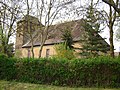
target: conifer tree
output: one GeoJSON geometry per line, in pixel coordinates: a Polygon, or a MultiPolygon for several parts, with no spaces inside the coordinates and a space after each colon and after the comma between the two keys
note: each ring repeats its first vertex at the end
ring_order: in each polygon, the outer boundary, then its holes
{"type": "Polygon", "coordinates": [[[73,48],[72,43],[73,45],[73,39],[71,34],[71,30],[68,28],[64,28],[66,29],[62,31],[62,39],[64,42],[64,46],[65,44],[66,49],[72,49],[73,48]]]}
{"type": "Polygon", "coordinates": [[[86,15],[86,19],[84,21],[83,26],[85,31],[81,39],[80,40],[81,44],[82,42],[81,54],[80,52],[81,56],[88,57],[93,57],[98,56],[102,51],[102,53],[106,53],[107,50],[108,52],[108,47],[106,42],[104,42],[104,39],[98,34],[102,31],[98,28],[100,28],[100,23],[99,25],[98,19],[99,19],[95,12],[95,10],[93,4],[93,0],[91,0],[91,4],[88,6],[86,15]]]}

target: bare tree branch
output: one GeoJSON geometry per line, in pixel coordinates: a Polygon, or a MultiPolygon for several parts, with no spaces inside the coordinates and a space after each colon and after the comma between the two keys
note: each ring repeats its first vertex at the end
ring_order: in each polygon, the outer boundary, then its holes
{"type": "Polygon", "coordinates": [[[120,8],[118,8],[118,5],[112,0],[102,0],[102,1],[111,6],[115,9],[116,13],[117,11],[120,16],[120,8]]]}

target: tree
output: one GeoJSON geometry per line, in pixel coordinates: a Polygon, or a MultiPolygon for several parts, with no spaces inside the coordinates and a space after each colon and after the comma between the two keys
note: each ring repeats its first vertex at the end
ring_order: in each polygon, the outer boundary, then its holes
{"type": "MultiPolygon", "coordinates": [[[[107,27],[108,25],[110,36],[109,40],[110,42],[110,53],[111,57],[114,57],[114,48],[113,39],[113,35],[114,29],[113,29],[115,22],[117,18],[117,14],[115,9],[113,9],[111,5],[107,4],[109,5],[109,14],[106,13],[107,15],[106,19],[107,18],[108,18],[107,27]]],[[[115,2],[116,7],[118,7],[119,0],[116,0],[116,4],[115,2]]]]}
{"type": "Polygon", "coordinates": [[[73,43],[73,39],[71,33],[70,27],[69,27],[66,25],[64,29],[63,31],[62,29],[62,39],[64,42],[66,49],[69,49],[67,48],[72,49],[73,49],[73,45],[72,47],[73,43]]]}
{"type": "MultiPolygon", "coordinates": [[[[28,0],[26,1],[27,5],[27,13],[26,18],[27,16],[26,20],[27,18],[27,30],[26,34],[27,32],[30,38],[31,44],[31,45],[32,58],[34,58],[34,51],[33,44],[34,46],[33,41],[34,43],[33,31],[35,30],[34,24],[33,26],[30,22],[30,18],[31,19],[29,15],[30,9],[30,8],[28,0]],[[34,30],[32,30],[33,28],[34,30]]],[[[34,1],[35,0],[32,0],[32,4],[34,1]]],[[[32,7],[31,6],[31,8],[32,8],[32,7]]]]}
{"type": "Polygon", "coordinates": [[[40,46],[39,53],[39,57],[41,57],[41,53],[42,53],[43,46],[48,36],[51,31],[50,29],[49,31],[49,28],[52,24],[54,20],[60,18],[56,16],[60,13],[61,9],[62,11],[64,7],[65,9],[67,5],[72,3],[73,1],[74,3],[74,0],[68,1],[55,0],[51,0],[47,1],[43,0],[39,1],[40,0],[36,0],[37,12],[37,17],[39,18],[40,22],[39,27],[40,33],[37,38],[40,38],[40,46]],[[41,21],[44,21],[44,26],[41,25],[41,21]]]}
{"type": "Polygon", "coordinates": [[[120,3],[119,0],[116,0],[116,2],[113,0],[101,0],[110,6],[113,7],[116,12],[120,15],[120,7],[118,7],[118,3],[120,3]]]}
{"type": "Polygon", "coordinates": [[[98,13],[96,12],[98,12],[94,6],[93,4],[93,0],[91,0],[91,4],[85,9],[87,9],[86,12],[86,17],[83,23],[83,25],[82,25],[85,31],[84,30],[83,37],[82,35],[80,41],[82,44],[81,53],[80,51],[81,56],[88,57],[92,57],[99,56],[100,53],[106,53],[108,51],[107,44],[104,42],[103,41],[104,39],[98,34],[101,32],[100,27],[100,22],[99,24],[100,17],[98,13]]]}
{"type": "Polygon", "coordinates": [[[9,43],[10,38],[15,32],[15,25],[14,27],[15,23],[16,19],[17,21],[18,12],[19,14],[18,10],[19,6],[15,2],[11,0],[9,1],[1,0],[0,3],[0,30],[1,28],[0,33],[0,43],[2,47],[1,50],[2,48],[2,53],[7,54],[8,54],[8,50],[9,52],[8,47],[12,48],[11,47],[11,45],[9,43]]]}
{"type": "MultiPolygon", "coordinates": [[[[23,24],[22,22],[23,30],[19,30],[21,31],[16,33],[20,33],[20,35],[21,35],[25,38],[24,41],[25,39],[28,40],[28,38],[31,43],[29,44],[31,44],[31,48],[32,58],[34,58],[34,46],[33,48],[34,44],[34,32],[36,31],[35,27],[37,26],[37,21],[38,23],[37,19],[36,22],[32,22],[32,20],[35,18],[33,17],[28,14],[26,15],[24,15],[25,22],[24,20],[23,24]],[[22,33],[19,32],[24,32],[22,33]]],[[[19,26],[18,28],[20,28],[19,26]]]]}
{"type": "Polygon", "coordinates": [[[21,17],[24,17],[22,19],[24,20],[19,24],[22,24],[17,26],[18,30],[17,29],[17,34],[22,35],[23,39],[23,43],[27,41],[29,41],[31,45],[31,49],[30,49],[32,56],[30,57],[34,58],[34,36],[35,38],[34,32],[38,31],[37,30],[36,28],[38,24],[38,19],[36,17],[32,16],[33,10],[34,9],[33,4],[35,0],[33,0],[30,2],[27,0],[22,0],[21,4],[22,2],[22,5],[26,8],[22,8],[21,11],[20,15],[22,13],[21,17]],[[22,26],[22,30],[21,28],[22,26]]]}
{"type": "Polygon", "coordinates": [[[7,55],[9,57],[11,57],[15,54],[13,53],[14,51],[13,45],[15,44],[11,43],[6,44],[5,42],[7,37],[6,34],[2,33],[3,29],[2,31],[2,24],[0,20],[0,53],[3,53],[7,55]]]}
{"type": "Polygon", "coordinates": [[[5,47],[6,53],[3,52],[3,47],[0,43],[0,54],[3,53],[1,54],[5,54],[9,57],[13,57],[14,55],[14,44],[12,43],[10,43],[6,46],[5,47]]]}
{"type": "Polygon", "coordinates": [[[82,48],[79,50],[81,50],[80,55],[84,57],[88,57],[86,58],[91,57],[95,57],[100,55],[100,53],[103,53],[104,54],[105,52],[106,54],[109,49],[108,45],[104,42],[102,41],[104,40],[99,34],[99,30],[96,29],[99,27],[99,25],[97,28],[93,28],[93,26],[92,26],[86,21],[85,21],[83,26],[85,31],[84,34],[80,40],[80,43],[82,43],[82,48]]]}
{"type": "Polygon", "coordinates": [[[103,10],[102,9],[102,13],[100,13],[103,17],[105,19],[103,19],[107,26],[108,26],[109,30],[109,34],[110,36],[109,40],[110,44],[110,56],[113,57],[114,57],[114,48],[113,39],[113,35],[114,29],[113,28],[115,25],[116,20],[118,19],[119,15],[117,15],[120,14],[119,11],[119,0],[113,1],[115,0],[101,0],[104,2],[108,4],[109,8],[109,13],[107,9],[107,11],[103,10]],[[117,13],[118,11],[118,14],[117,13]]]}

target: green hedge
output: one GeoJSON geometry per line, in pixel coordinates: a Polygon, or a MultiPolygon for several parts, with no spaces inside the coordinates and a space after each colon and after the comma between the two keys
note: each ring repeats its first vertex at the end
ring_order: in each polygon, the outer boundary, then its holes
{"type": "Polygon", "coordinates": [[[59,59],[54,58],[52,59],[46,59],[48,58],[40,59],[22,59],[8,58],[5,56],[0,56],[0,79],[10,80],[14,80],[22,82],[38,83],[47,84],[57,85],[66,86],[74,86],[93,87],[120,87],[120,58],[116,58],[114,59],[107,57],[102,57],[86,59],[77,59],[73,60],[59,59]]]}
{"type": "Polygon", "coordinates": [[[0,54],[0,79],[12,80],[15,79],[15,76],[17,72],[16,71],[16,65],[15,67],[16,60],[12,58],[8,58],[6,55],[2,54],[0,54]]]}

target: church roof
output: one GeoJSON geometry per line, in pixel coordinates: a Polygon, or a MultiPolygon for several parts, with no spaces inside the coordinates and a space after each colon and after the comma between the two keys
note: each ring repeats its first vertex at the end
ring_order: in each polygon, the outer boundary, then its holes
{"type": "MultiPolygon", "coordinates": [[[[64,42],[62,39],[62,31],[66,29],[67,29],[71,30],[71,34],[74,42],[76,42],[80,40],[80,38],[84,33],[84,29],[81,24],[83,23],[83,20],[74,20],[76,21],[72,21],[58,24],[54,25],[52,25],[50,26],[48,31],[49,31],[47,39],[44,45],[50,45],[59,43],[64,42]]],[[[35,46],[40,46],[41,42],[40,44],[40,37],[38,36],[40,33],[40,31],[38,30],[36,30],[33,35],[35,38],[33,42],[35,48],[35,46]]],[[[23,48],[30,47],[31,47],[31,40],[30,39],[25,43],[24,43],[23,47],[22,45],[23,48]]],[[[103,44],[107,44],[109,46],[105,40],[103,39],[103,44]]],[[[101,36],[100,36],[99,34],[100,38],[103,38],[101,36]]]]}
{"type": "MultiPolygon", "coordinates": [[[[62,31],[66,29],[67,29],[71,30],[72,38],[73,36],[73,41],[78,41],[81,34],[82,34],[83,30],[80,24],[81,24],[81,21],[79,20],[74,20],[76,21],[72,21],[58,24],[54,25],[52,25],[50,26],[48,32],[49,30],[49,34],[47,39],[45,43],[45,45],[52,44],[60,43],[63,42],[62,37],[61,39],[62,35],[62,31]]],[[[39,46],[40,44],[40,37],[37,37],[40,32],[41,31],[37,30],[34,32],[34,36],[36,37],[34,41],[34,46],[39,46]]],[[[29,40],[22,46],[25,47],[30,47],[31,45],[31,41],[29,40]]]]}

